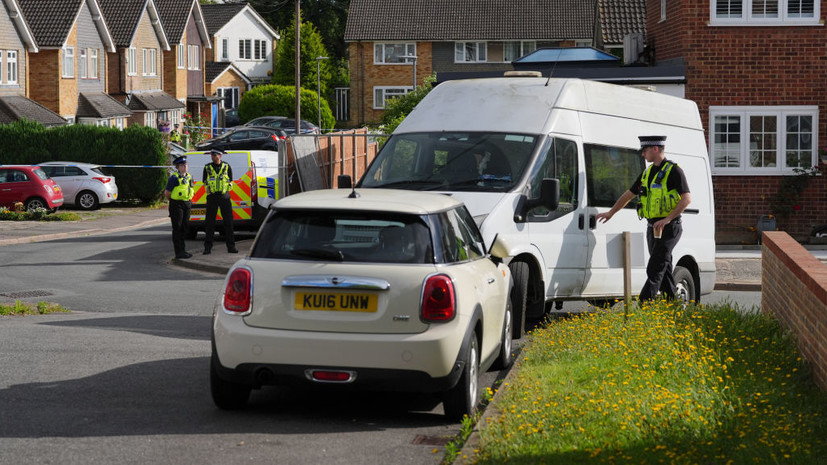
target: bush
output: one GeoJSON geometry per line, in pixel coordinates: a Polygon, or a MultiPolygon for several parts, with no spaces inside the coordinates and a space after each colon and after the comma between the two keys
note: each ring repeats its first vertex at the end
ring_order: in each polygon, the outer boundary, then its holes
{"type": "MultiPolygon", "coordinates": [[[[261,116],[267,116],[274,115],[295,118],[295,87],[280,85],[263,85],[254,88],[244,94],[239,105],[239,117],[242,122],[246,122],[261,116]]],[[[318,107],[318,94],[314,91],[306,89],[301,89],[301,98],[300,107],[302,115],[302,119],[313,122],[317,121],[318,107]]],[[[336,121],[326,100],[322,98],[321,103],[322,128],[332,128],[336,121]]]]}
{"type": "MultiPolygon", "coordinates": [[[[166,151],[161,134],[155,127],[131,126],[123,130],[87,125],[71,125],[53,128],[46,128],[35,122],[22,120],[6,125],[0,125],[0,138],[3,142],[3,164],[37,164],[49,161],[63,161],[92,163],[103,165],[124,165],[157,166],[167,164],[166,151]]],[[[105,172],[116,177],[119,191],[119,199],[135,199],[147,203],[161,197],[167,176],[165,169],[141,168],[103,168],[105,172]]]]}

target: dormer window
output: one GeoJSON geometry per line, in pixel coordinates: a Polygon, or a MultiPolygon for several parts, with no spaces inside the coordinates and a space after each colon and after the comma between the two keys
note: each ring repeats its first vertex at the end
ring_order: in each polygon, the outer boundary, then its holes
{"type": "Polygon", "coordinates": [[[818,25],[820,16],[820,2],[813,0],[712,0],[710,8],[711,21],[710,26],[774,26],[797,25],[818,25]]]}

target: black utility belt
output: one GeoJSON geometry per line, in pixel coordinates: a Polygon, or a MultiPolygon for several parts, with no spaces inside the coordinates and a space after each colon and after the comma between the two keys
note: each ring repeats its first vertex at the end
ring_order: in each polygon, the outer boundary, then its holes
{"type": "MultiPolygon", "coordinates": [[[[648,227],[651,227],[657,222],[665,219],[665,217],[661,218],[648,219],[648,227]]],[[[674,224],[681,224],[681,219],[680,217],[675,219],[668,223],[669,225],[674,224]]]]}

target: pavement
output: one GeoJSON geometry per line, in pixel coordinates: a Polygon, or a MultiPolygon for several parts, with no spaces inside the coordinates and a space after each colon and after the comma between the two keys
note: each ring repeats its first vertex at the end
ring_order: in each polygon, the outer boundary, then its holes
{"type": "MultiPolygon", "coordinates": [[[[0,246],[11,246],[18,244],[56,240],[74,237],[91,236],[138,229],[169,223],[166,208],[121,208],[108,206],[91,213],[83,212],[81,221],[0,221],[0,246]]],[[[761,248],[757,245],[746,245],[732,246],[718,245],[716,252],[717,281],[715,290],[746,291],[761,290],[761,248]]],[[[234,263],[248,252],[252,242],[252,235],[237,237],[238,254],[229,254],[218,238],[210,255],[202,255],[201,241],[188,241],[188,244],[198,244],[197,248],[187,250],[194,255],[189,259],[173,259],[171,240],[169,263],[191,269],[225,275],[234,263]]],[[[827,265],[827,245],[804,246],[818,259],[827,265]]]]}

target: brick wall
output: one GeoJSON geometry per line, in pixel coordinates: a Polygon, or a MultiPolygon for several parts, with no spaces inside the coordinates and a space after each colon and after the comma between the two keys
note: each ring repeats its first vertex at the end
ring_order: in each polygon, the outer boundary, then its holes
{"type": "MultiPolygon", "coordinates": [[[[383,110],[373,108],[374,104],[373,90],[374,86],[413,86],[413,70],[410,64],[387,64],[375,65],[373,58],[373,42],[359,42],[349,44],[349,67],[351,75],[350,94],[350,117],[349,125],[359,125],[378,121],[383,114],[383,110]]],[[[421,85],[425,77],[429,76],[433,73],[432,62],[432,42],[416,42],[417,51],[416,74],[417,85],[421,85]]]]}
{"type": "MultiPolygon", "coordinates": [[[[686,65],[686,97],[697,102],[702,122],[709,135],[709,106],[793,106],[798,105],[819,106],[817,133],[820,147],[827,147],[827,87],[823,84],[827,72],[827,47],[823,27],[803,26],[782,26],[770,27],[752,26],[726,27],[710,26],[710,0],[689,0],[678,2],[667,2],[666,21],[661,21],[660,0],[647,0],[647,45],[654,48],[655,62],[683,57],[686,65]]],[[[713,175],[716,210],[716,242],[721,243],[757,242],[757,235],[748,228],[756,226],[759,216],[772,213],[768,206],[781,183],[782,176],[731,176],[713,175]]],[[[779,227],[800,240],[805,240],[813,226],[827,224],[827,213],[823,207],[827,192],[827,175],[811,179],[800,209],[787,219],[779,219],[779,227]]],[[[827,9],[827,2],[821,1],[822,17],[827,9]]]]}
{"type": "Polygon", "coordinates": [[[785,232],[768,232],[763,235],[762,264],[762,312],[773,316],[785,327],[792,331],[796,336],[799,352],[812,365],[815,381],[823,389],[827,389],[827,267],[823,264],[785,232]]]}

